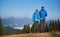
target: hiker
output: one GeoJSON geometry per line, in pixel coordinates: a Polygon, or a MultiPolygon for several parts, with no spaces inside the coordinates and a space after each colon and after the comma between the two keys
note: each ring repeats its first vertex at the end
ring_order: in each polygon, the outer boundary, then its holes
{"type": "Polygon", "coordinates": [[[47,15],[47,13],[45,9],[44,10],[44,6],[42,6],[40,12],[39,10],[40,20],[40,32],[44,32],[45,24],[45,19],[47,15]]]}
{"type": "Polygon", "coordinates": [[[38,26],[40,17],[38,11],[38,9],[36,9],[36,10],[33,14],[32,20],[34,23],[34,33],[38,32],[38,26]]]}

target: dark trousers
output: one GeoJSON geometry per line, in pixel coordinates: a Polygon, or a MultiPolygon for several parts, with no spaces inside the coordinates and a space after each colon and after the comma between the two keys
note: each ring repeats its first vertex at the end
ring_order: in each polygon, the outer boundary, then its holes
{"type": "Polygon", "coordinates": [[[44,32],[45,26],[45,19],[41,19],[43,20],[40,20],[40,32],[44,32]]]}
{"type": "Polygon", "coordinates": [[[34,33],[37,33],[38,31],[38,23],[40,22],[36,21],[34,23],[34,33]]]}

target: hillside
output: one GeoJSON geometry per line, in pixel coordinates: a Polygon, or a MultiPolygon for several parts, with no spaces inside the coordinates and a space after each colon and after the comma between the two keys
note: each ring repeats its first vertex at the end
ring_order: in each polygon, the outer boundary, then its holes
{"type": "Polygon", "coordinates": [[[60,36],[59,32],[54,34],[50,33],[37,33],[33,34],[35,33],[23,34],[19,34],[7,35],[0,36],[1,37],[60,37],[60,36]]]}
{"type": "Polygon", "coordinates": [[[15,29],[8,27],[3,27],[3,35],[7,35],[14,34],[18,34],[22,33],[22,30],[15,29]]]}
{"type": "Polygon", "coordinates": [[[32,20],[31,19],[26,17],[18,18],[11,17],[9,18],[2,18],[2,23],[4,27],[8,26],[12,28],[17,27],[21,27],[25,25],[26,24],[32,24],[32,20]]]}

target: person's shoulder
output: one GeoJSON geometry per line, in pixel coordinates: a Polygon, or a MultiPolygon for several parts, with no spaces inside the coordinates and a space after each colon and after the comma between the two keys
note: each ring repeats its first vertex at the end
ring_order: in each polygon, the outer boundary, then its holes
{"type": "Polygon", "coordinates": [[[42,10],[47,11],[45,9],[42,10]]]}
{"type": "Polygon", "coordinates": [[[43,10],[46,12],[47,12],[45,9],[43,10]]]}
{"type": "Polygon", "coordinates": [[[35,14],[37,12],[32,13],[35,14]]]}
{"type": "Polygon", "coordinates": [[[40,13],[44,10],[42,9],[38,12],[40,13]]]}
{"type": "Polygon", "coordinates": [[[37,12],[32,13],[35,14],[37,12]]]}

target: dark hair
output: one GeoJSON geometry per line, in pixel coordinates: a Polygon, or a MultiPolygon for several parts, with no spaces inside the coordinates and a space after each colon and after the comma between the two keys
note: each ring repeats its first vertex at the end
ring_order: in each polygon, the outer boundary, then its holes
{"type": "Polygon", "coordinates": [[[38,9],[36,9],[36,12],[38,12],[38,9]]]}
{"type": "Polygon", "coordinates": [[[44,8],[44,6],[40,7],[43,8],[44,8]]]}

